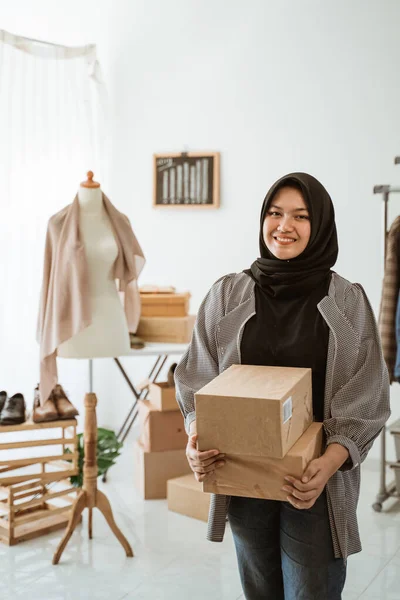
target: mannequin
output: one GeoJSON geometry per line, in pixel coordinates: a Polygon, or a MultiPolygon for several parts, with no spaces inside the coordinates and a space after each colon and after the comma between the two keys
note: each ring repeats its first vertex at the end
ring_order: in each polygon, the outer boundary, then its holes
{"type": "Polygon", "coordinates": [[[40,401],[43,406],[58,381],[56,355],[66,358],[82,358],[113,357],[130,353],[129,332],[136,332],[140,317],[140,297],[137,281],[145,263],[145,258],[127,216],[118,211],[100,189],[100,184],[93,182],[93,173],[89,172],[87,181],[82,183],[74,201],[49,219],[46,237],[41,295],[37,331],[37,338],[40,345],[40,401]]]}
{"type": "MultiPolygon", "coordinates": [[[[127,319],[118,295],[113,276],[114,268],[118,254],[118,247],[112,226],[105,208],[103,194],[98,183],[93,181],[93,173],[88,171],[88,180],[82,183],[78,192],[79,212],[79,242],[83,242],[87,266],[87,291],[91,315],[91,320],[89,325],[58,346],[57,355],[66,358],[78,358],[115,357],[128,352],[130,343],[127,319]]],[[[97,397],[92,391],[85,396],[84,450],[83,486],[74,503],[67,528],[53,558],[53,564],[57,564],[85,508],[88,508],[88,523],[89,539],[92,539],[92,520],[93,508],[100,509],[112,531],[123,547],[128,558],[135,556],[127,540],[115,523],[110,504],[104,493],[97,489],[98,468],[97,463],[97,422],[96,413],[97,397]]]]}
{"type": "Polygon", "coordinates": [[[99,184],[92,180],[93,174],[89,172],[88,181],[82,182],[78,191],[80,235],[84,243],[88,265],[89,279],[89,294],[92,317],[92,323],[76,335],[60,345],[57,352],[59,357],[66,358],[82,358],[115,357],[128,354],[130,350],[130,342],[127,321],[112,274],[112,269],[118,253],[118,249],[113,230],[104,206],[102,192],[99,184]]]}

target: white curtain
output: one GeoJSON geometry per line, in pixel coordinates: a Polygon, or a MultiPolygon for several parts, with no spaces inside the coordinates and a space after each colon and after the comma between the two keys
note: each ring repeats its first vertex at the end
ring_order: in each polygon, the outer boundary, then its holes
{"type": "Polygon", "coordinates": [[[106,126],[107,97],[94,44],[81,47],[66,47],[24,38],[0,30],[0,390],[5,389],[11,395],[17,392],[25,393],[29,405],[38,377],[38,348],[35,337],[38,304],[42,273],[44,244],[47,222],[52,215],[72,201],[81,181],[85,179],[87,170],[94,170],[95,179],[103,182],[106,176],[104,160],[108,155],[106,126]]]}

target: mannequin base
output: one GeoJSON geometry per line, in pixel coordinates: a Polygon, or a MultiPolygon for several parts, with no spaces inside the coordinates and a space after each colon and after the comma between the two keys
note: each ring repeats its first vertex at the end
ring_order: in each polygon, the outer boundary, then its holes
{"type": "Polygon", "coordinates": [[[104,493],[97,489],[97,478],[98,474],[97,461],[97,424],[96,411],[97,399],[95,393],[88,393],[85,397],[84,449],[85,454],[83,472],[83,488],[77,497],[74,503],[67,528],[63,537],[53,557],[53,565],[58,564],[62,554],[78,523],[85,508],[89,509],[88,520],[88,529],[89,539],[92,539],[92,518],[93,508],[98,508],[105,518],[111,530],[124,548],[127,557],[134,557],[133,551],[127,540],[115,523],[110,503],[108,499],[104,493]]]}
{"type": "MultiPolygon", "coordinates": [[[[73,507],[68,526],[53,558],[52,564],[57,565],[66,546],[80,520],[82,513],[85,508],[89,509],[88,529],[89,535],[89,539],[92,539],[92,512],[93,508],[88,506],[88,497],[86,491],[82,490],[76,499],[73,507]]],[[[133,557],[134,554],[129,543],[116,524],[113,515],[110,503],[105,494],[99,490],[96,491],[95,507],[98,508],[105,518],[111,530],[124,548],[127,557],[133,557]]]]}

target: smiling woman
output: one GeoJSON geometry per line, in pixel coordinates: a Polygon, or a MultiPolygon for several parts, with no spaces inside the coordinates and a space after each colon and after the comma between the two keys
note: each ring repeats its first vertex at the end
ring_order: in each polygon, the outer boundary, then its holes
{"type": "Polygon", "coordinates": [[[346,557],[361,550],[356,514],[360,481],[360,465],[389,416],[389,383],[373,313],[363,288],[344,279],[332,270],[339,253],[333,203],[325,187],[314,177],[306,173],[292,173],[275,182],[267,193],[261,208],[259,239],[260,255],[246,271],[223,276],[212,287],[199,310],[191,343],[175,372],[177,399],[185,418],[186,429],[190,436],[187,448],[188,461],[198,480],[203,481],[217,469],[225,469],[225,448],[211,448],[203,453],[197,450],[195,393],[233,364],[308,368],[312,370],[313,420],[324,423],[325,445],[321,457],[310,462],[300,480],[287,476],[282,489],[286,494],[286,502],[237,496],[212,495],[208,537],[214,541],[222,541],[227,514],[237,551],[238,565],[245,597],[250,600],[262,598],[308,600],[312,598],[341,600],[346,574],[346,557]]]}

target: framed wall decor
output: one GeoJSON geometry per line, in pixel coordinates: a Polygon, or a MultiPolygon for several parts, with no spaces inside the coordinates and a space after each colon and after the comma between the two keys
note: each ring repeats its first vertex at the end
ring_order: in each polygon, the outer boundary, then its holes
{"type": "Polygon", "coordinates": [[[154,186],[153,207],[159,207],[218,208],[220,203],[220,154],[216,152],[185,152],[181,153],[166,153],[154,155],[154,186]]]}

